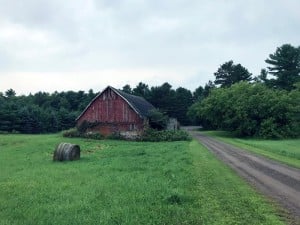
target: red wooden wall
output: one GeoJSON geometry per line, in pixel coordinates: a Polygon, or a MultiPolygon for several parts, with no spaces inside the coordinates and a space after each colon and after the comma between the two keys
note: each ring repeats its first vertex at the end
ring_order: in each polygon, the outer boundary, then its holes
{"type": "Polygon", "coordinates": [[[77,126],[81,124],[83,121],[94,122],[100,122],[101,124],[93,129],[93,131],[99,131],[102,135],[107,135],[111,134],[115,132],[126,131],[131,131],[136,130],[138,131],[143,129],[144,120],[136,113],[124,99],[117,94],[111,89],[107,88],[101,95],[97,97],[81,116],[77,122],[77,126]]]}

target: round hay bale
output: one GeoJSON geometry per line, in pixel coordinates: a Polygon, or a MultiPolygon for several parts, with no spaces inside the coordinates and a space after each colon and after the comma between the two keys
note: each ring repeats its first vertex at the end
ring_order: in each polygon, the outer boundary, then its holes
{"type": "Polygon", "coordinates": [[[53,161],[68,161],[79,160],[80,158],[80,146],[69,143],[60,143],[56,148],[53,155],[53,161]]]}

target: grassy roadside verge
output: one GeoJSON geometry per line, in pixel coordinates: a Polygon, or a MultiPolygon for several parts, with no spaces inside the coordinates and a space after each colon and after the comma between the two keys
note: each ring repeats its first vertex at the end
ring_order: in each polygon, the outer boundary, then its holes
{"type": "Polygon", "coordinates": [[[194,191],[198,193],[198,205],[200,212],[200,214],[203,218],[204,222],[203,224],[273,224],[280,224],[281,222],[275,214],[274,207],[269,204],[259,195],[234,172],[227,166],[215,158],[215,156],[195,140],[190,143],[190,152],[193,159],[193,164],[196,181],[195,179],[194,191]]]}
{"type": "Polygon", "coordinates": [[[233,138],[228,132],[218,131],[200,131],[205,134],[216,138],[220,140],[233,145],[252,152],[259,154],[286,164],[300,169],[300,139],[275,140],[251,139],[233,138]]]}
{"type": "Polygon", "coordinates": [[[0,135],[0,224],[12,225],[21,224],[29,225],[40,224],[126,224],[130,225],[155,224],[214,224],[219,225],[226,224],[262,224],[269,225],[284,224],[277,215],[273,207],[269,204],[225,165],[220,162],[206,149],[195,141],[189,142],[169,142],[151,143],[104,140],[65,139],[57,135],[0,135]],[[78,161],[62,163],[52,162],[52,155],[55,145],[60,142],[70,142],[81,145],[82,151],[82,158],[78,161]]]}

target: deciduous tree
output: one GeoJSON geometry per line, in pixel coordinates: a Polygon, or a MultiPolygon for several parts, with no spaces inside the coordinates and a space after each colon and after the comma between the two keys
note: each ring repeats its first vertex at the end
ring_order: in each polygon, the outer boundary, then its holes
{"type": "Polygon", "coordinates": [[[300,104],[299,106],[300,98],[299,90],[295,90],[290,93],[286,91],[267,88],[264,84],[250,84],[242,81],[241,83],[235,84],[228,88],[218,88],[213,90],[208,97],[201,102],[197,103],[190,108],[190,113],[196,114],[201,123],[205,128],[214,129],[221,129],[234,132],[238,136],[255,136],[267,138],[272,138],[295,137],[300,136],[299,130],[300,124],[300,104]]]}

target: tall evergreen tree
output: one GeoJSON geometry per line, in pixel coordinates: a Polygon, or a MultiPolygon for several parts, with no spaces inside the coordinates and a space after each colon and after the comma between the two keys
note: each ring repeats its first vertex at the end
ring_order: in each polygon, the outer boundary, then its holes
{"type": "Polygon", "coordinates": [[[214,74],[216,78],[214,82],[215,85],[219,85],[222,87],[230,87],[232,84],[237,83],[241,81],[250,81],[252,80],[251,76],[252,74],[244,67],[240,64],[235,65],[233,61],[231,60],[227,62],[226,62],[220,66],[220,68],[214,74]]]}
{"type": "Polygon", "coordinates": [[[16,92],[12,89],[10,89],[5,92],[6,97],[12,97],[16,96],[16,92]]]}
{"type": "Polygon", "coordinates": [[[204,97],[204,88],[201,86],[198,87],[198,89],[197,87],[193,93],[193,100],[194,102],[199,101],[201,101],[204,97]]]}
{"type": "Polygon", "coordinates": [[[132,94],[132,90],[130,85],[128,84],[127,84],[124,86],[123,87],[121,90],[126,93],[131,94],[132,94]]]}
{"type": "Polygon", "coordinates": [[[133,87],[132,94],[143,97],[146,99],[148,99],[150,91],[150,90],[147,84],[143,83],[144,82],[139,82],[139,83],[134,89],[133,87]]]}
{"type": "Polygon", "coordinates": [[[300,46],[296,48],[289,44],[285,44],[277,48],[275,54],[270,54],[268,59],[264,61],[269,64],[268,71],[269,74],[273,75],[276,79],[270,79],[269,82],[270,85],[276,88],[291,90],[294,88],[294,84],[300,81],[300,46]]]}
{"type": "Polygon", "coordinates": [[[166,82],[160,86],[151,87],[150,96],[148,100],[156,107],[164,113],[168,114],[169,116],[173,116],[172,113],[173,111],[174,113],[175,103],[174,105],[175,99],[175,92],[170,84],[166,82]]]}
{"type": "Polygon", "coordinates": [[[206,83],[204,87],[203,96],[204,98],[208,96],[211,90],[215,88],[216,87],[214,83],[210,80],[209,79],[208,83],[206,83]]]}
{"type": "Polygon", "coordinates": [[[180,123],[184,125],[188,125],[190,122],[189,118],[187,117],[187,113],[188,109],[193,103],[193,96],[190,90],[180,87],[176,89],[175,96],[175,105],[176,107],[173,112],[174,117],[176,117],[180,123]]]}

